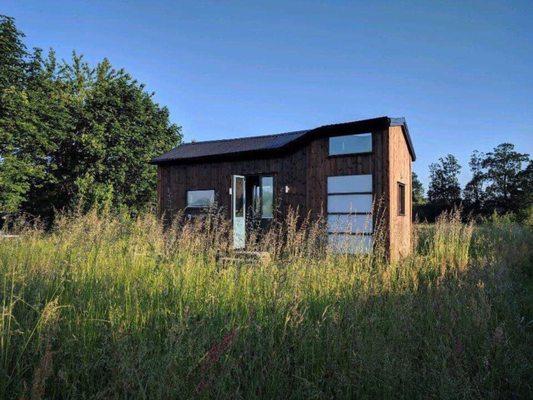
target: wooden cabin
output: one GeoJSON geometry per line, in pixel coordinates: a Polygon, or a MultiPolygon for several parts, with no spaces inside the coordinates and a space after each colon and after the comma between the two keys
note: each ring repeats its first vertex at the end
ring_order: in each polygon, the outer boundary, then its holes
{"type": "Polygon", "coordinates": [[[190,215],[201,213],[215,203],[233,223],[233,240],[235,249],[245,248],[247,243],[247,230],[252,219],[265,228],[275,218],[282,218],[291,209],[299,211],[301,215],[322,216],[327,219],[329,240],[332,246],[354,252],[372,250],[374,228],[379,222],[384,230],[387,252],[393,260],[408,254],[412,246],[412,202],[411,163],[416,159],[405,118],[380,117],[376,118],[323,126],[311,129],[270,135],[187,143],[183,144],[151,161],[158,166],[158,198],[160,212],[170,217],[179,209],[190,215]]]}

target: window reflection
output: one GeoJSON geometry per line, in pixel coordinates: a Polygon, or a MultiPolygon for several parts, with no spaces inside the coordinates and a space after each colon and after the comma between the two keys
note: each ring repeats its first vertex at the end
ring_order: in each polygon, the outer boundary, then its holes
{"type": "Polygon", "coordinates": [[[358,134],[342,136],[330,137],[329,142],[329,155],[355,154],[360,153],[367,153],[372,151],[372,136],[370,132],[365,134],[358,134]]]}
{"type": "Polygon", "coordinates": [[[262,218],[273,218],[273,195],[274,191],[273,182],[273,177],[265,177],[267,176],[261,178],[262,205],[261,208],[262,218]]]}

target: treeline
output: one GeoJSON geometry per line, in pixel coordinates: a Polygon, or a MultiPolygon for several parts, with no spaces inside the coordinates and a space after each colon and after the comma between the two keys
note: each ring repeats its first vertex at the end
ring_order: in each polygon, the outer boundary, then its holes
{"type": "Polygon", "coordinates": [[[413,172],[413,198],[415,219],[432,221],[443,212],[456,208],[462,208],[465,217],[485,217],[495,213],[500,214],[508,214],[518,221],[533,220],[533,163],[528,154],[520,153],[516,151],[513,144],[504,143],[495,147],[491,152],[485,153],[474,151],[471,156],[469,166],[473,178],[461,189],[458,178],[462,168],[455,157],[450,154],[430,165],[430,180],[426,198],[422,185],[413,172]]]}
{"type": "Polygon", "coordinates": [[[0,15],[0,216],[12,213],[26,213],[50,221],[56,212],[81,204],[88,208],[96,203],[105,204],[116,209],[126,208],[132,212],[140,211],[155,201],[156,169],[147,163],[151,158],[172,148],[181,140],[180,128],[170,122],[168,110],[153,102],[153,95],[123,70],[115,70],[106,58],[92,68],[80,55],[74,52],[70,61],[58,61],[52,49],[45,54],[38,47],[29,52],[23,41],[24,34],[17,29],[12,18],[0,15]]]}
{"type": "MultiPolygon", "coordinates": [[[[155,203],[156,169],[148,163],[151,158],[169,150],[181,141],[180,128],[170,122],[168,110],[153,102],[153,95],[123,70],[115,70],[106,58],[93,67],[74,52],[70,61],[58,61],[52,48],[45,54],[38,47],[29,52],[23,41],[25,35],[18,30],[12,18],[0,15],[0,216],[25,213],[51,222],[56,212],[80,206],[87,208],[103,204],[116,210],[123,208],[134,214],[155,203]]],[[[469,164],[473,179],[464,188],[460,187],[458,177],[461,167],[453,155],[448,155],[430,166],[430,182],[426,197],[417,176],[413,173],[413,194],[416,219],[432,221],[443,211],[461,206],[466,215],[485,216],[494,213],[511,214],[521,221],[531,217],[533,167],[529,155],[517,152],[512,144],[505,143],[486,154],[474,151],[469,164]]]]}

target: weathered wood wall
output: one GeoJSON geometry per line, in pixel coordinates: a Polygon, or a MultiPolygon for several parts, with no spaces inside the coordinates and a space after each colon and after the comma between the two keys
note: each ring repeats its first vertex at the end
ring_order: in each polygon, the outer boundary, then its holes
{"type": "Polygon", "coordinates": [[[373,133],[373,153],[357,155],[328,156],[328,137],[313,140],[294,152],[281,157],[234,161],[219,161],[173,165],[160,165],[158,169],[158,195],[161,212],[171,214],[186,207],[187,190],[214,189],[217,203],[230,217],[231,199],[229,192],[232,175],[274,175],[275,191],[275,200],[281,212],[290,207],[299,208],[303,214],[310,211],[314,217],[325,211],[327,196],[327,177],[336,175],[373,174],[374,193],[377,200],[385,194],[386,171],[385,166],[387,148],[386,131],[373,133]],[[285,186],[289,187],[289,192],[285,194],[285,186]]]}
{"type": "Polygon", "coordinates": [[[402,257],[410,253],[412,249],[412,194],[411,157],[401,127],[389,127],[389,144],[388,148],[389,170],[388,204],[390,220],[389,226],[390,248],[390,257],[394,260],[402,257]],[[399,182],[405,184],[405,215],[399,215],[398,186],[399,182]]]}
{"type": "Polygon", "coordinates": [[[158,194],[162,212],[168,215],[172,215],[177,211],[186,207],[187,190],[215,190],[215,198],[218,206],[223,209],[229,219],[231,214],[231,196],[229,192],[233,175],[267,175],[274,176],[275,204],[281,213],[290,206],[296,209],[299,205],[301,209],[306,206],[306,161],[307,147],[304,147],[291,154],[283,157],[255,159],[238,161],[220,161],[174,165],[159,165],[159,175],[161,183],[158,194]],[[284,193],[285,186],[289,186],[289,193],[284,193]]]}
{"type": "MultiPolygon", "coordinates": [[[[229,193],[232,175],[274,175],[275,204],[281,214],[285,213],[289,207],[300,210],[302,216],[309,212],[315,217],[326,212],[327,198],[327,177],[337,175],[372,174],[373,182],[374,204],[380,207],[378,214],[385,220],[385,238],[392,258],[408,254],[411,248],[411,160],[401,127],[392,127],[387,130],[374,132],[372,136],[372,153],[356,155],[328,156],[328,137],[316,138],[291,153],[276,157],[230,161],[214,161],[172,165],[158,165],[158,195],[161,213],[169,216],[186,207],[187,190],[203,190],[214,189],[217,203],[224,211],[227,217],[231,217],[231,197],[229,193]],[[406,190],[406,216],[398,216],[397,201],[397,181],[405,182],[406,190]],[[285,186],[289,186],[289,192],[285,194],[285,186]]],[[[381,221],[374,220],[375,227],[381,221]]]]}

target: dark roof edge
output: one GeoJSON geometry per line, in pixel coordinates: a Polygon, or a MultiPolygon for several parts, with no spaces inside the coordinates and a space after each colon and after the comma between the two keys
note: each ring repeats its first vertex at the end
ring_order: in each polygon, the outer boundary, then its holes
{"type": "MultiPolygon", "coordinates": [[[[151,160],[150,164],[160,165],[179,164],[193,162],[223,160],[229,160],[237,156],[267,156],[280,151],[284,152],[294,148],[318,136],[327,135],[333,131],[346,131],[345,134],[351,129],[355,128],[360,131],[368,130],[374,128],[387,128],[390,126],[401,126],[412,160],[416,161],[416,156],[405,118],[376,117],[376,118],[335,124],[325,125],[313,129],[285,132],[288,134],[307,131],[306,133],[289,142],[280,148],[272,149],[253,150],[203,156],[180,159],[161,160],[157,160],[157,157],[151,160]]],[[[234,138],[232,139],[224,139],[200,142],[199,143],[225,141],[243,139],[245,138],[234,138]]],[[[258,137],[265,137],[278,136],[277,135],[263,135],[258,137]]],[[[185,145],[195,144],[193,143],[187,143],[185,145]]]]}
{"type": "Polygon", "coordinates": [[[401,126],[404,134],[405,139],[407,143],[408,147],[412,160],[412,161],[416,161],[416,155],[407,124],[405,118],[401,117],[403,118],[389,118],[390,123],[389,121],[390,126],[401,126]]]}
{"type": "Polygon", "coordinates": [[[294,135],[300,133],[309,131],[309,129],[305,130],[298,130],[286,132],[275,134],[269,134],[254,136],[249,136],[233,138],[223,139],[206,140],[198,141],[194,141],[182,143],[178,146],[200,144],[209,143],[226,142],[235,141],[252,138],[256,139],[259,138],[263,138],[276,137],[282,135],[294,135]]]}

